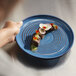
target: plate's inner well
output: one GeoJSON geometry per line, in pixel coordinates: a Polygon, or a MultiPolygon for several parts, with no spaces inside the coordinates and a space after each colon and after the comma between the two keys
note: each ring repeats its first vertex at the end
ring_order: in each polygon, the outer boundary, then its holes
{"type": "Polygon", "coordinates": [[[69,46],[69,40],[67,34],[63,28],[60,26],[62,26],[64,25],[58,22],[56,22],[52,20],[47,19],[49,20],[45,19],[37,19],[35,20],[29,21],[29,24],[28,22],[23,25],[25,26],[21,29],[24,31],[21,32],[21,36],[24,46],[25,49],[29,51],[31,51],[30,48],[32,37],[35,32],[39,27],[39,24],[42,23],[53,23],[57,25],[58,27],[58,29],[47,34],[45,36],[40,42],[40,45],[39,45],[37,50],[34,52],[39,54],[48,55],[55,54],[61,51],[65,51],[69,46]]]}

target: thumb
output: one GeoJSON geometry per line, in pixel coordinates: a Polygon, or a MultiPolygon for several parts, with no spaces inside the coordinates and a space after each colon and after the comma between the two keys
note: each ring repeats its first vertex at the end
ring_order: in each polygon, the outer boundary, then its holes
{"type": "Polygon", "coordinates": [[[17,27],[20,28],[22,26],[23,22],[24,21],[19,21],[21,22],[17,22],[17,27]]]}

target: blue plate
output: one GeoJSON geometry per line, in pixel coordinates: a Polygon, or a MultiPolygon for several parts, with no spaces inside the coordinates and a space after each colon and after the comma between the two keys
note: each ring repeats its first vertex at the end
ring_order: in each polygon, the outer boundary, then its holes
{"type": "Polygon", "coordinates": [[[73,32],[69,25],[62,20],[56,17],[47,15],[35,15],[37,16],[33,16],[28,18],[23,21],[23,25],[20,30],[20,33],[16,36],[16,40],[21,49],[27,53],[35,57],[46,59],[55,58],[61,56],[67,52],[68,52],[71,47],[73,43],[74,37],[73,32]],[[47,34],[40,42],[40,44],[37,51],[34,51],[34,52],[30,50],[30,48],[32,36],[39,27],[40,22],[41,23],[53,23],[57,25],[58,27],[58,29],[47,34]]]}

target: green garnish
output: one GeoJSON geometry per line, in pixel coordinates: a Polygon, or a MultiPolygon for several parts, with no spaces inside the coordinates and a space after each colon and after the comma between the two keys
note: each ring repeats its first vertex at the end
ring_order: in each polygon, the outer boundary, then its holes
{"type": "Polygon", "coordinates": [[[54,29],[56,29],[56,25],[54,23],[53,25],[54,29]]]}
{"type": "Polygon", "coordinates": [[[37,50],[37,47],[36,46],[32,44],[31,47],[32,52],[33,51],[37,50]]]}
{"type": "Polygon", "coordinates": [[[37,37],[39,40],[40,36],[37,34],[34,36],[37,37]]]}

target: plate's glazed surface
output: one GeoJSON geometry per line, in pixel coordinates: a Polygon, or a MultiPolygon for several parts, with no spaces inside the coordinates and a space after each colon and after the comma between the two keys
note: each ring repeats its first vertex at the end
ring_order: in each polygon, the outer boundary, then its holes
{"type": "Polygon", "coordinates": [[[21,49],[31,55],[39,58],[49,59],[50,58],[55,58],[61,56],[67,52],[68,52],[71,47],[73,43],[74,37],[73,33],[69,25],[62,20],[56,17],[47,15],[36,15],[38,16],[33,16],[28,18],[23,21],[23,26],[21,28],[20,33],[16,36],[16,40],[21,49]],[[30,50],[30,47],[32,36],[39,27],[40,22],[41,23],[53,23],[57,25],[58,27],[58,29],[49,33],[40,41],[40,46],[39,44],[38,50],[37,50],[33,52],[30,50]]]}

